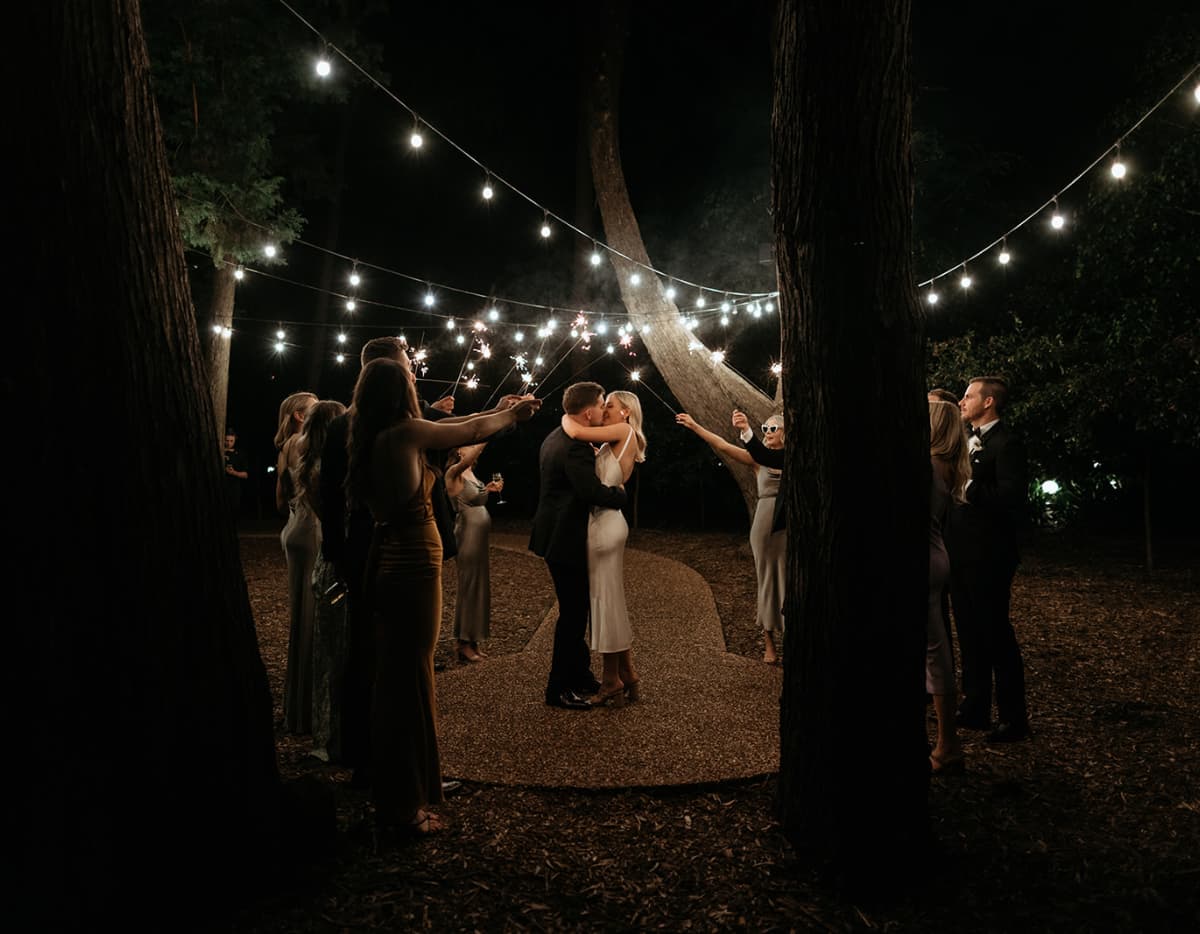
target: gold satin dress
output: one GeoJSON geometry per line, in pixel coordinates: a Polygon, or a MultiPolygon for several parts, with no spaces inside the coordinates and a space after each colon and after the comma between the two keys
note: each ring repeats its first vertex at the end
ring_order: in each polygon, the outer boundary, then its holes
{"type": "Polygon", "coordinates": [[[434,653],[442,618],[442,546],[430,500],[435,474],[425,465],[422,484],[410,501],[390,516],[377,516],[367,573],[369,599],[373,607],[377,650],[372,726],[373,759],[372,774],[373,794],[378,821],[408,822],[422,806],[442,802],[441,777],[436,728],[437,713],[434,674],[434,653]]]}

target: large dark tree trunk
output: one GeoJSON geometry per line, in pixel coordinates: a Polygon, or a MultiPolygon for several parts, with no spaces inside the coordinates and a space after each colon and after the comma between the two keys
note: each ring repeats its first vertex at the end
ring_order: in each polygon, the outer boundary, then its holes
{"type": "Polygon", "coordinates": [[[272,704],[242,575],[233,523],[224,502],[214,413],[192,307],[137,2],[73,0],[32,6],[26,40],[42,52],[14,98],[16,200],[14,222],[31,233],[19,288],[25,291],[11,366],[4,378],[5,410],[21,420],[19,479],[10,476],[10,544],[15,544],[6,614],[18,639],[10,668],[23,683],[8,711],[10,760],[19,755],[21,833],[14,890],[39,929],[77,926],[83,918],[119,914],[122,928],[139,928],[162,903],[186,900],[188,916],[212,907],[242,878],[260,886],[265,870],[281,861],[272,844],[282,808],[272,733],[272,704]]]}
{"type": "Polygon", "coordinates": [[[847,871],[849,882],[896,878],[919,860],[925,837],[929,753],[924,732],[923,661],[928,569],[929,471],[921,314],[911,270],[910,45],[908,0],[781,0],[777,10],[772,145],[773,204],[782,310],[786,413],[791,432],[784,475],[789,527],[787,650],[781,725],[780,813],[785,830],[801,852],[847,871]]]}
{"type": "MultiPolygon", "coordinates": [[[[677,306],[666,298],[662,285],[636,263],[651,264],[629,196],[620,155],[618,125],[620,76],[622,65],[627,3],[622,0],[603,0],[596,6],[596,25],[591,34],[595,40],[591,103],[591,168],[607,243],[636,262],[610,256],[619,281],[621,298],[630,319],[639,329],[650,324],[650,332],[639,335],[658,371],[680,404],[701,424],[734,440],[729,418],[734,407],[741,406],[756,425],[773,412],[773,399],[728,367],[714,364],[707,353],[690,350],[691,334],[682,326],[677,306]],[[643,280],[638,287],[631,284],[630,275],[640,271],[643,280]]],[[[727,464],[751,513],[758,498],[752,469],[734,463],[727,464]]]]}

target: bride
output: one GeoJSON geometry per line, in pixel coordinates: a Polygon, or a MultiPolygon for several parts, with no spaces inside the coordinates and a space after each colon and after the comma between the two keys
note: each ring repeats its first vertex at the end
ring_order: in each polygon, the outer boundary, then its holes
{"type": "MultiPolygon", "coordinates": [[[[631,650],[632,632],[627,613],[624,589],[623,558],[628,526],[621,510],[595,507],[589,519],[587,548],[590,606],[591,648],[602,655],[603,671],[600,689],[591,701],[593,705],[623,706],[626,699],[638,700],[640,680],[634,669],[631,650]]],[[[583,427],[564,415],[562,422],[563,431],[573,439],[601,445],[596,458],[596,472],[602,483],[613,486],[626,484],[636,464],[645,460],[646,439],[642,431],[642,411],[638,398],[630,392],[614,391],[606,398],[600,427],[583,427]]]]}

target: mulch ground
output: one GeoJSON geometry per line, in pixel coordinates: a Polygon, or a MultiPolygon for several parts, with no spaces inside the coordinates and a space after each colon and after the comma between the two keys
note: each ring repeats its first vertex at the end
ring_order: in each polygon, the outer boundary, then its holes
{"type": "MultiPolygon", "coordinates": [[[[337,858],[322,870],[241,910],[229,931],[433,930],[437,931],[650,930],[1064,930],[1143,931],[1200,929],[1200,612],[1197,547],[1160,549],[1160,570],[1150,579],[1137,567],[1137,544],[1045,540],[1030,549],[1014,587],[1013,614],[1024,650],[1035,739],[995,750],[973,739],[967,774],[931,783],[930,818],[943,850],[921,890],[885,904],[857,904],[823,884],[796,860],[773,819],[774,779],[648,792],[528,789],[469,783],[441,808],[449,829],[422,842],[377,847],[369,828],[366,796],[348,787],[348,773],[308,758],[306,741],[276,731],[280,768],[286,779],[311,775],[335,787],[340,831],[337,858]]],[[[712,586],[729,652],[758,658],[762,639],[754,624],[754,574],[744,534],[636,531],[629,545],[673,558],[696,569],[712,586]]],[[[243,561],[273,695],[281,698],[287,636],[286,576],[277,538],[245,537],[243,561]]],[[[520,651],[547,608],[529,605],[528,589],[502,557],[493,583],[494,653],[520,651]]],[[[452,643],[444,627],[437,662],[449,663],[452,643]]],[[[444,580],[452,601],[454,584],[452,563],[444,580]]]]}

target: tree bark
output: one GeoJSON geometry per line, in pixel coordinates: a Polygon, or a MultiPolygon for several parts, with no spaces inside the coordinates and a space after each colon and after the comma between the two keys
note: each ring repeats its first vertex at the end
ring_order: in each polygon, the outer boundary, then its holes
{"type": "Polygon", "coordinates": [[[927,832],[928,747],[924,729],[923,667],[927,602],[930,469],[923,364],[923,324],[910,263],[912,180],[910,149],[910,9],[908,0],[781,0],[777,8],[772,135],[773,210],[782,313],[785,412],[790,431],[784,480],[789,534],[786,661],[781,716],[780,815],[785,831],[801,853],[841,871],[846,882],[868,884],[907,878],[906,868],[918,864],[927,832]]]}
{"type": "Polygon", "coordinates": [[[1143,523],[1145,558],[1147,574],[1152,574],[1154,570],[1154,561],[1152,543],[1151,503],[1151,456],[1148,449],[1144,455],[1143,476],[1143,523]]]}
{"type": "MultiPolygon", "coordinates": [[[[650,331],[639,335],[656,368],[680,404],[703,426],[733,438],[729,415],[736,406],[742,408],[756,425],[773,412],[772,398],[726,366],[713,363],[708,352],[690,350],[691,337],[674,302],[667,300],[661,283],[639,264],[651,265],[630,200],[620,155],[618,126],[620,73],[622,66],[627,4],[619,0],[606,0],[597,6],[599,21],[593,34],[599,38],[593,53],[597,62],[592,75],[590,151],[592,173],[607,243],[634,261],[608,254],[618,279],[622,301],[630,319],[639,330],[649,324],[650,331]],[[640,271],[642,284],[631,285],[630,275],[640,271]]],[[[749,512],[753,513],[757,495],[753,470],[738,463],[726,464],[737,483],[749,512]]]]}
{"type": "Polygon", "coordinates": [[[232,329],[236,289],[236,261],[231,257],[225,257],[223,262],[219,262],[214,272],[213,286],[209,309],[209,317],[212,324],[208,332],[209,349],[207,361],[207,373],[213,408],[216,419],[217,443],[222,447],[227,413],[229,376],[232,339],[214,331],[216,327],[232,329]]]}
{"type": "Polygon", "coordinates": [[[238,885],[261,885],[265,872],[284,861],[273,840],[287,826],[274,754],[271,695],[257,645],[232,519],[225,505],[213,407],[192,305],[137,2],[70,0],[30,7],[29,43],[43,51],[13,97],[20,134],[12,139],[19,185],[14,220],[39,233],[30,240],[21,304],[54,312],[24,315],[16,326],[20,351],[3,380],[6,403],[44,434],[22,449],[19,478],[9,475],[21,545],[11,566],[10,618],[18,622],[11,746],[30,769],[19,820],[18,917],[29,914],[38,929],[78,928],[85,919],[120,915],[122,928],[141,928],[166,904],[188,902],[188,912],[213,908],[238,885]]]}

